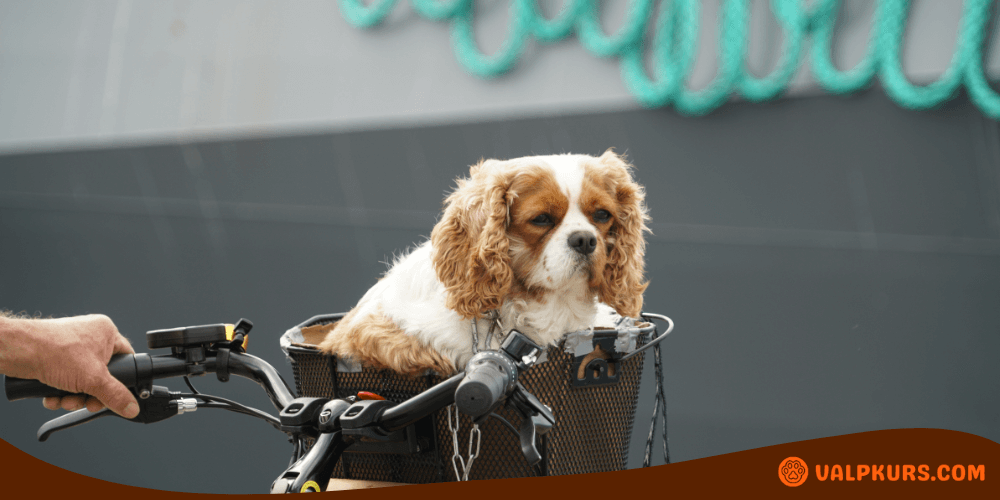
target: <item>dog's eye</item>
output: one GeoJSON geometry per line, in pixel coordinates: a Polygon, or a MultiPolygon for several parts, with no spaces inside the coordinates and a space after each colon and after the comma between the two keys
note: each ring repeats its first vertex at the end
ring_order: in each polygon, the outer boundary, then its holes
{"type": "Polygon", "coordinates": [[[547,214],[542,214],[529,221],[533,224],[537,226],[548,226],[553,224],[552,218],[547,214]]]}
{"type": "Polygon", "coordinates": [[[611,218],[611,213],[604,209],[596,211],[593,215],[593,219],[599,223],[604,223],[608,222],[611,218]]]}

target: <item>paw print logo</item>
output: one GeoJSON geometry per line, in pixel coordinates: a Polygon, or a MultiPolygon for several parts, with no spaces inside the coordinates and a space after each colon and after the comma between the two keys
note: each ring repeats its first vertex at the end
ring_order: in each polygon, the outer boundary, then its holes
{"type": "Polygon", "coordinates": [[[805,462],[801,458],[795,457],[788,457],[782,461],[779,467],[779,478],[784,485],[791,487],[796,487],[804,483],[808,476],[808,468],[805,462]]]}

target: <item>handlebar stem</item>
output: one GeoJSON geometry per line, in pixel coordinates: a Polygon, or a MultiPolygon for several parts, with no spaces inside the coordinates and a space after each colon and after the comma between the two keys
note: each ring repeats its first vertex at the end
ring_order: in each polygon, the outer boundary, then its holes
{"type": "Polygon", "coordinates": [[[386,409],[381,416],[381,429],[387,433],[402,429],[414,423],[420,419],[454,402],[455,390],[464,378],[465,372],[463,371],[417,395],[393,407],[386,409]]]}

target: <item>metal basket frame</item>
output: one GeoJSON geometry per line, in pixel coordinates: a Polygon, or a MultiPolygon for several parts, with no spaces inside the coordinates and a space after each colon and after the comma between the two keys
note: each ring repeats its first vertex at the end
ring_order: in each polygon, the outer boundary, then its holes
{"type": "MultiPolygon", "coordinates": [[[[556,414],[556,426],[537,444],[544,460],[536,467],[529,466],[521,454],[518,436],[500,419],[488,418],[480,425],[482,436],[481,450],[469,479],[492,479],[612,471],[626,468],[644,361],[638,354],[660,343],[669,331],[659,334],[655,322],[643,314],[650,326],[633,329],[637,336],[637,349],[629,353],[613,352],[609,361],[615,365],[615,380],[586,385],[574,384],[581,357],[564,352],[561,345],[547,350],[548,360],[523,373],[521,382],[556,414]]],[[[451,465],[452,438],[447,424],[445,410],[440,410],[417,424],[421,435],[414,453],[386,453],[356,445],[344,454],[333,474],[335,478],[412,483],[456,481],[451,465]]],[[[337,356],[323,354],[318,349],[294,345],[284,347],[293,367],[296,390],[300,397],[342,398],[364,391],[374,392],[392,401],[402,402],[445,379],[437,375],[408,378],[387,370],[363,368],[361,372],[338,372],[337,356]]],[[[297,325],[297,329],[339,321],[346,313],[316,315],[297,325]]],[[[593,334],[593,344],[606,346],[618,336],[618,330],[598,331],[593,334]]],[[[458,435],[463,454],[469,439],[471,420],[463,414],[458,435]]],[[[514,409],[502,408],[497,414],[510,422],[518,423],[520,416],[514,409]]]]}

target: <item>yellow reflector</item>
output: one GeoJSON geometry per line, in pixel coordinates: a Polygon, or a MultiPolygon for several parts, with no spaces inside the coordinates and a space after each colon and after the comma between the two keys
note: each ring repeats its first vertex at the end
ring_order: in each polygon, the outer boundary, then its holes
{"type": "MultiPolygon", "coordinates": [[[[235,333],[235,325],[231,324],[225,324],[226,330],[226,336],[227,340],[232,341],[235,333]]],[[[248,350],[247,349],[248,343],[248,335],[244,335],[242,346],[244,351],[248,350]]]]}

